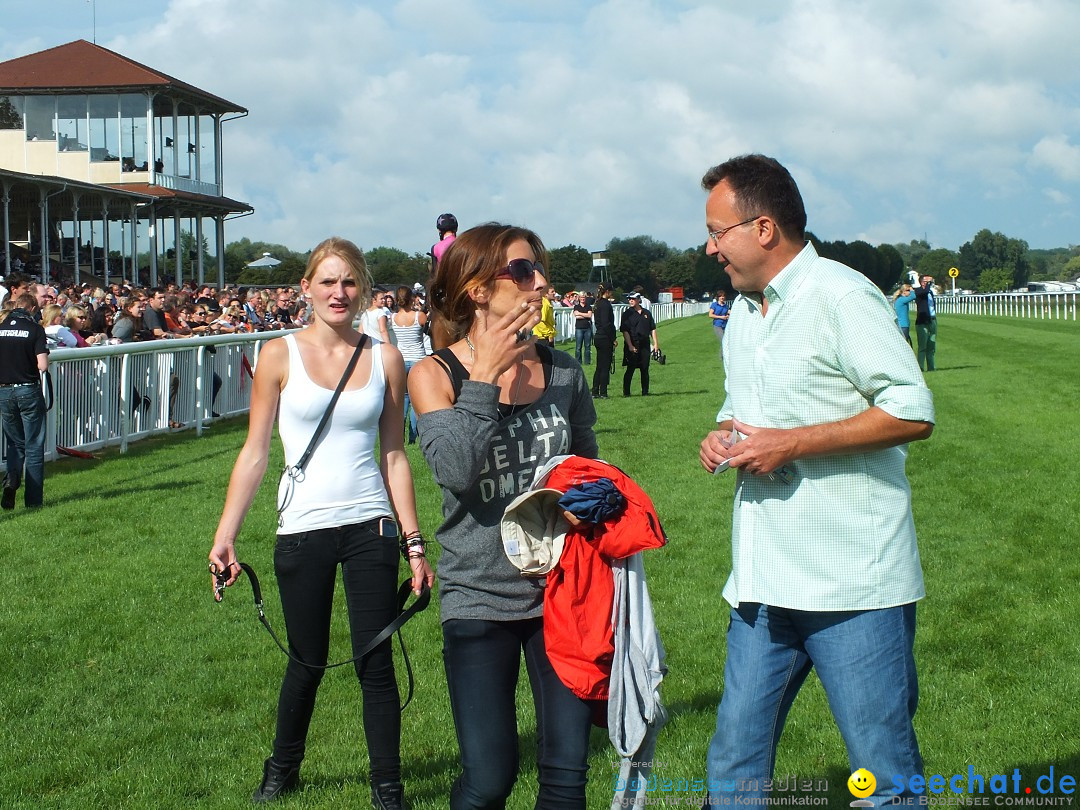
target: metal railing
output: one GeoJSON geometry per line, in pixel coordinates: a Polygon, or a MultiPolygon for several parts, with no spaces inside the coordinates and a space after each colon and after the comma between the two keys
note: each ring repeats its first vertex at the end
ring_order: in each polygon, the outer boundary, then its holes
{"type": "MultiPolygon", "coordinates": [[[[253,370],[263,341],[282,336],[283,331],[248,334],[148,341],[121,345],[54,350],[49,356],[54,404],[46,418],[45,460],[55,460],[65,449],[88,452],[116,445],[124,453],[130,442],[175,430],[179,425],[200,435],[216,413],[223,417],[245,414],[249,408],[253,370]]],[[[708,303],[652,304],[652,314],[657,323],[706,311],[708,303]]],[[[558,340],[574,338],[573,310],[556,309],[558,340]]],[[[614,305],[616,326],[626,305],[614,305]]]]}
{"type": "Polygon", "coordinates": [[[130,442],[169,431],[179,424],[200,434],[215,412],[225,417],[245,413],[249,408],[252,372],[262,343],[282,333],[265,333],[151,341],[123,345],[54,350],[50,355],[53,406],[46,419],[45,460],[53,460],[66,449],[90,451],[116,445],[124,452],[130,442]]]}
{"type": "Polygon", "coordinates": [[[934,298],[937,313],[948,314],[1007,316],[1037,319],[1077,320],[1077,312],[1080,294],[1076,292],[1048,292],[1026,293],[1011,292],[1007,293],[969,295],[939,295],[934,298]]]}

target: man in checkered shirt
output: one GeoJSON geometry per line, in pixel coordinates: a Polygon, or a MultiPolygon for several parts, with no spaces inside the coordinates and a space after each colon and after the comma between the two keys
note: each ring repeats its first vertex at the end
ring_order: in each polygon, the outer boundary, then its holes
{"type": "Polygon", "coordinates": [[[789,172],[772,158],[748,154],[710,169],[701,182],[707,191],[708,254],[717,256],[740,295],[733,302],[723,345],[726,397],[713,431],[702,441],[700,458],[707,470],[737,470],[732,530],[732,571],[722,594],[731,607],[723,695],[708,756],[709,793],[714,796],[736,792],[746,798],[767,796],[778,742],[791,704],[811,669],[816,668],[847,749],[852,772],[863,767],[878,775],[875,806],[893,799],[892,775],[922,775],[922,762],[912,722],[919,696],[914,658],[915,604],[924,591],[905,468],[908,442],[928,438],[935,423],[932,396],[880,290],[854,269],[820,257],[804,236],[806,216],[799,191],[789,172]]]}

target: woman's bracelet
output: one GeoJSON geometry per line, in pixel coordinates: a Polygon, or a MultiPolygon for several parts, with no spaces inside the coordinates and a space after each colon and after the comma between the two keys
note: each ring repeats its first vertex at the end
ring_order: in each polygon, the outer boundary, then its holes
{"type": "Polygon", "coordinates": [[[412,559],[425,557],[425,541],[420,531],[416,530],[403,536],[400,542],[400,548],[403,558],[407,561],[412,559]]]}

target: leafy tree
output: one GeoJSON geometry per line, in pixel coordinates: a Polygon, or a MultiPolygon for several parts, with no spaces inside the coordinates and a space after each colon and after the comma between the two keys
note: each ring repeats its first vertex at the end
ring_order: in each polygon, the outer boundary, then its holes
{"type": "Polygon", "coordinates": [[[713,295],[722,288],[731,298],[735,293],[729,277],[715,256],[706,255],[706,243],[694,249],[694,268],[693,281],[691,285],[693,294],[698,295],[707,292],[713,295]]]}
{"type": "Polygon", "coordinates": [[[905,268],[915,268],[926,254],[931,251],[931,245],[925,240],[913,240],[908,243],[897,243],[891,246],[896,250],[902,258],[903,262],[905,268]]]}
{"type": "MultiPolygon", "coordinates": [[[[949,277],[948,272],[951,267],[959,267],[959,255],[953,251],[942,248],[932,250],[923,256],[916,268],[918,275],[932,275],[936,283],[944,285],[949,277]]],[[[957,287],[971,289],[977,287],[977,277],[965,277],[961,271],[961,275],[957,280],[957,287]]]]}
{"type": "Polygon", "coordinates": [[[664,259],[654,262],[650,269],[661,288],[680,287],[684,288],[684,294],[693,287],[696,259],[696,252],[693,248],[688,250],[680,252],[673,251],[664,259]]]}
{"type": "Polygon", "coordinates": [[[1080,275],[1080,254],[1070,259],[1063,265],[1061,274],[1059,276],[1059,280],[1070,280],[1080,275]]]}
{"type": "Polygon", "coordinates": [[[613,238],[606,246],[613,285],[626,291],[637,285],[641,285],[650,299],[655,300],[658,287],[657,281],[653,273],[654,264],[665,259],[671,254],[672,250],[666,243],[645,235],[626,238],[613,238]]]}
{"type": "Polygon", "coordinates": [[[418,282],[422,284],[426,283],[430,273],[430,260],[426,254],[415,253],[411,256],[404,251],[396,248],[379,246],[364,252],[369,271],[376,286],[395,287],[403,285],[410,286],[418,282]]]}
{"type": "Polygon", "coordinates": [[[977,233],[973,240],[961,246],[959,253],[961,276],[980,279],[983,271],[990,269],[1007,269],[1012,275],[1011,288],[1025,287],[1030,275],[1030,266],[1027,258],[1028,244],[1025,240],[1007,238],[1004,234],[983,229],[977,233]]]}
{"type": "Polygon", "coordinates": [[[0,96],[0,129],[21,129],[23,125],[22,116],[15,106],[7,96],[0,96]]]}
{"type": "Polygon", "coordinates": [[[549,258],[548,277],[549,283],[554,284],[561,292],[576,284],[589,280],[593,269],[592,260],[592,254],[584,248],[572,244],[549,250],[549,258]]]}
{"type": "Polygon", "coordinates": [[[1013,271],[1008,268],[988,268],[980,273],[978,281],[978,291],[984,293],[1007,291],[1012,288],[1013,278],[1013,271]]]}

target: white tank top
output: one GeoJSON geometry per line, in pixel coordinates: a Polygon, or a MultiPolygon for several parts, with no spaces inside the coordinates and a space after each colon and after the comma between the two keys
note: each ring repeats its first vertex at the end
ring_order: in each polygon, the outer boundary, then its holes
{"type": "MultiPolygon", "coordinates": [[[[288,495],[289,477],[284,475],[279,485],[278,504],[285,502],[278,533],[287,534],[363,522],[392,513],[384,482],[374,452],[386,385],[381,346],[370,342],[363,351],[372,357],[370,378],[362,388],[342,391],[329,421],[302,475],[292,483],[292,492],[288,495]]],[[[288,381],[280,396],[278,427],[287,465],[294,465],[304,453],[334,391],[317,385],[308,377],[294,334],[284,337],[289,353],[288,381]]]]}
{"type": "Polygon", "coordinates": [[[404,326],[399,326],[392,317],[389,322],[398,348],[405,362],[417,362],[426,356],[423,341],[423,327],[419,321],[419,312],[414,312],[413,322],[404,326]]]}

